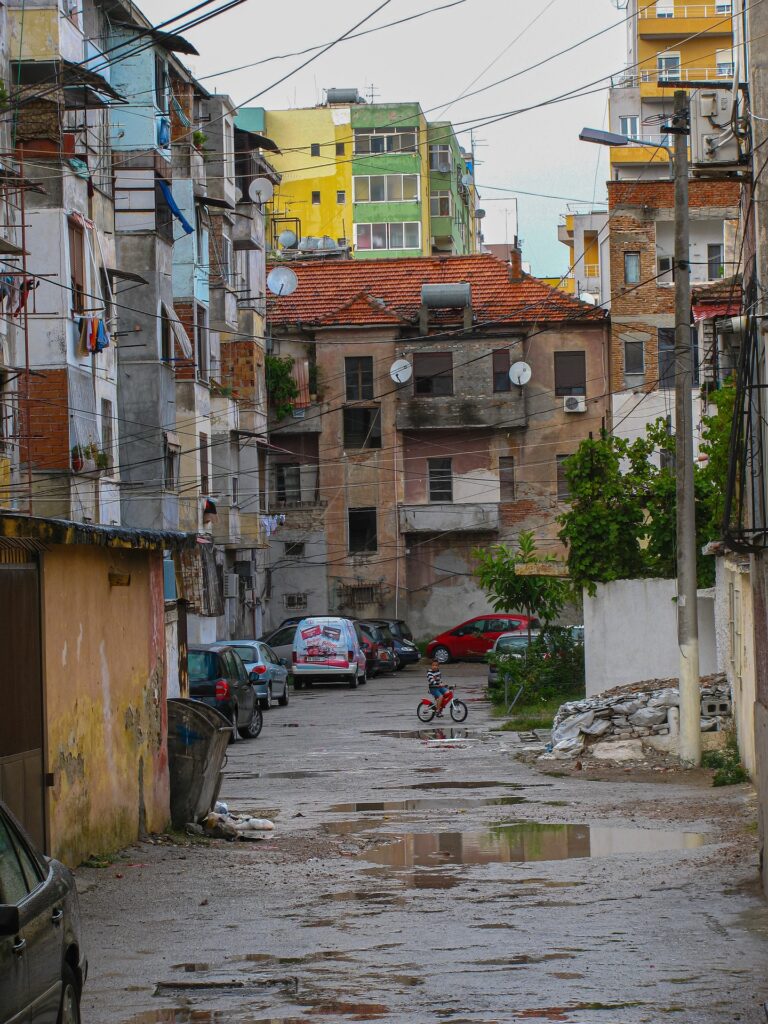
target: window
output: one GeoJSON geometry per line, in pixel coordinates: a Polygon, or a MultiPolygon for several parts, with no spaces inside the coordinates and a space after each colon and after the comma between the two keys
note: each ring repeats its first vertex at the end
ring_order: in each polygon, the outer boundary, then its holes
{"type": "Polygon", "coordinates": [[[221,236],[221,274],[223,282],[226,286],[230,286],[232,275],[233,252],[232,241],[229,237],[221,236]]]}
{"type": "Polygon", "coordinates": [[[85,259],[84,254],[84,232],[82,226],[73,219],[68,219],[68,240],[70,264],[70,284],[72,296],[72,313],[77,314],[83,313],[86,307],[85,259]]]}
{"type": "Polygon", "coordinates": [[[336,195],[336,201],[338,205],[342,205],[346,204],[346,190],[337,190],[336,195]]]}
{"type": "Polygon", "coordinates": [[[113,414],[113,405],[111,401],[106,399],[101,399],[101,450],[105,457],[106,461],[105,470],[112,471],[114,464],[113,414]]]}
{"type": "Polygon", "coordinates": [[[637,251],[626,251],[624,254],[624,282],[631,285],[640,283],[640,253],[637,251]]]}
{"type": "Polygon", "coordinates": [[[239,500],[239,478],[232,474],[231,481],[231,501],[233,506],[237,507],[239,500]]]}
{"type": "Polygon", "coordinates": [[[285,556],[293,558],[303,558],[305,554],[305,542],[286,542],[284,546],[285,556]]]}
{"type": "Polygon", "coordinates": [[[670,18],[674,17],[674,0],[656,0],[656,18],[670,18]]]}
{"type": "Polygon", "coordinates": [[[373,202],[417,201],[419,197],[419,176],[415,174],[390,174],[388,175],[371,175],[357,176],[353,178],[354,199],[355,203],[373,202]]]}
{"type": "Polygon", "coordinates": [[[300,467],[299,463],[279,463],[275,466],[276,500],[282,504],[287,504],[301,501],[301,490],[300,467]]]}
{"type": "Polygon", "coordinates": [[[435,190],[431,192],[430,201],[430,208],[432,217],[450,217],[452,213],[451,200],[451,194],[449,190],[435,190]]]}
{"type": "Polygon", "coordinates": [[[176,439],[176,435],[170,436],[166,434],[164,440],[164,487],[166,490],[175,491],[178,485],[178,476],[180,452],[180,445],[176,439]]]}
{"type": "Polygon", "coordinates": [[[453,394],[453,376],[452,353],[448,352],[426,352],[424,353],[415,353],[413,358],[414,378],[414,395],[444,396],[453,394]]]}
{"type": "Polygon", "coordinates": [[[351,449],[381,448],[381,421],[379,408],[359,407],[344,407],[343,414],[344,448],[351,449]]]}
{"type": "MultiPolygon", "coordinates": [[[[674,389],[676,372],[675,343],[675,328],[658,328],[658,371],[659,375],[658,388],[663,389],[674,389]]],[[[691,326],[691,348],[692,382],[693,386],[699,386],[699,353],[697,329],[691,326]]]]}
{"type": "Polygon", "coordinates": [[[628,339],[624,341],[624,368],[625,376],[636,375],[642,376],[645,372],[644,353],[644,341],[628,339]]]}
{"type": "Polygon", "coordinates": [[[723,258],[723,243],[707,244],[707,256],[708,280],[715,280],[722,277],[724,273],[723,258]]]}
{"type": "Polygon", "coordinates": [[[203,380],[207,380],[209,367],[209,338],[207,324],[207,310],[202,305],[197,305],[197,314],[195,328],[197,356],[197,373],[199,378],[203,380]]]}
{"type": "Polygon", "coordinates": [[[452,461],[449,457],[428,459],[429,502],[453,502],[452,472],[452,461]]]}
{"type": "Polygon", "coordinates": [[[401,223],[355,224],[355,245],[358,250],[394,250],[413,249],[417,250],[421,248],[421,222],[405,222],[401,223]]]}
{"type": "Polygon", "coordinates": [[[681,58],[679,53],[665,53],[657,55],[657,61],[658,79],[661,81],[677,81],[680,77],[680,68],[681,58]]]}
{"type": "Polygon", "coordinates": [[[210,483],[210,473],[208,436],[202,432],[199,436],[200,481],[200,490],[202,495],[208,495],[210,483]]]}
{"type": "Polygon", "coordinates": [[[732,0],[716,0],[715,5],[715,13],[718,15],[728,15],[732,13],[732,0]]]}
{"type": "Polygon", "coordinates": [[[307,593],[293,593],[289,594],[285,594],[283,598],[284,604],[284,608],[287,610],[305,610],[308,605],[308,597],[307,593]]]}
{"type": "Polygon", "coordinates": [[[657,285],[666,285],[674,283],[674,261],[672,257],[668,256],[659,256],[657,260],[657,268],[658,272],[657,285]]]}
{"type": "Polygon", "coordinates": [[[586,364],[584,351],[554,352],[554,364],[555,396],[567,396],[571,395],[582,396],[586,395],[586,364]]]}
{"type": "Polygon", "coordinates": [[[321,155],[320,150],[320,143],[312,143],[310,147],[310,155],[313,157],[318,157],[321,155]]]}
{"type": "Polygon", "coordinates": [[[500,456],[499,464],[500,502],[511,502],[516,500],[515,493],[515,457],[507,456],[508,457],[500,456]]]}
{"type": "Polygon", "coordinates": [[[321,194],[319,190],[315,190],[311,192],[311,201],[312,205],[320,205],[321,201],[321,194]]]}
{"type": "Polygon", "coordinates": [[[168,88],[168,77],[167,66],[164,60],[159,55],[155,55],[155,103],[157,108],[163,112],[167,112],[168,106],[167,98],[168,88]]]}
{"type": "Polygon", "coordinates": [[[348,508],[348,549],[350,553],[365,553],[376,552],[378,548],[376,508],[348,508]]]}
{"type": "Polygon", "coordinates": [[[335,150],[336,156],[345,156],[345,142],[337,142],[335,145],[335,150]]]}
{"type": "Polygon", "coordinates": [[[630,138],[637,138],[639,130],[639,115],[619,116],[619,133],[630,138]]]}
{"type": "Polygon", "coordinates": [[[170,321],[167,316],[163,314],[160,319],[161,351],[161,357],[163,361],[168,362],[172,361],[174,356],[174,339],[170,321]]]}
{"type": "Polygon", "coordinates": [[[364,400],[373,400],[373,358],[369,356],[345,358],[346,392],[347,401],[364,400]]]}
{"type": "Polygon", "coordinates": [[[375,128],[355,129],[354,136],[354,150],[356,154],[374,154],[400,152],[417,152],[418,129],[414,127],[382,128],[375,128]]]}
{"type": "Polygon", "coordinates": [[[494,350],[492,354],[493,368],[493,389],[494,393],[507,392],[511,391],[511,383],[509,375],[510,363],[510,354],[508,349],[494,350]]]}
{"type": "Polygon", "coordinates": [[[0,819],[0,903],[7,905],[18,905],[28,894],[30,889],[8,828],[2,819],[0,819]]]}
{"type": "Polygon", "coordinates": [[[570,488],[566,477],[565,468],[565,461],[571,456],[567,455],[556,455],[556,461],[557,483],[557,500],[562,502],[570,500],[570,488]]]}
{"type": "Polygon", "coordinates": [[[716,74],[718,78],[732,78],[734,73],[733,49],[716,50],[716,74]]]}
{"type": "Polygon", "coordinates": [[[429,162],[430,170],[446,173],[450,173],[452,166],[451,146],[447,145],[436,144],[429,147],[429,162]]]}

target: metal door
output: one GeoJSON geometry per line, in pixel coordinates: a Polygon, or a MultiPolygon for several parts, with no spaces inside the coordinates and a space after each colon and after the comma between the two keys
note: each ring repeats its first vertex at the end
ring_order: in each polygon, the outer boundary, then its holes
{"type": "Polygon", "coordinates": [[[46,849],[44,801],[43,712],[39,568],[36,561],[9,562],[10,557],[29,558],[27,552],[0,550],[0,797],[11,809],[40,849],[46,849]]]}

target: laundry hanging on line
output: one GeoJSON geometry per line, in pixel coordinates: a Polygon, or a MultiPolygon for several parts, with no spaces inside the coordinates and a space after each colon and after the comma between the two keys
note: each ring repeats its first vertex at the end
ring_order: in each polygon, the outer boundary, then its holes
{"type": "Polygon", "coordinates": [[[101,352],[110,345],[111,340],[104,321],[98,318],[82,317],[79,322],[79,341],[86,352],[93,353],[101,352]]]}

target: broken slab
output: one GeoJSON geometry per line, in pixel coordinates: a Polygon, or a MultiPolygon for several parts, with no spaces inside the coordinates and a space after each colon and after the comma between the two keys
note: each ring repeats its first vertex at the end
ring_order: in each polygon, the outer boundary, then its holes
{"type": "Polygon", "coordinates": [[[630,739],[610,742],[599,742],[590,748],[590,756],[598,760],[605,760],[623,762],[644,760],[643,739],[630,739]]]}

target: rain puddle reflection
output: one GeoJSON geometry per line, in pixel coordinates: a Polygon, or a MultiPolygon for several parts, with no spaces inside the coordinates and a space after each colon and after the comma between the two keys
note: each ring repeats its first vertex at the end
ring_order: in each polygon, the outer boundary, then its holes
{"type": "Polygon", "coordinates": [[[354,803],[341,803],[331,806],[326,813],[363,813],[414,812],[424,810],[443,810],[464,809],[482,806],[505,806],[528,802],[526,797],[502,797],[477,800],[469,798],[448,799],[434,798],[422,798],[410,800],[360,802],[354,803]]]}
{"type": "Polygon", "coordinates": [[[451,727],[439,728],[400,730],[392,729],[370,730],[364,732],[368,735],[374,735],[402,739],[416,739],[424,741],[487,739],[489,735],[487,731],[469,728],[451,727]]]}
{"type": "MultiPolygon", "coordinates": [[[[444,780],[439,780],[414,784],[410,788],[417,790],[428,790],[445,789],[449,790],[464,789],[468,790],[490,788],[510,788],[517,789],[530,788],[518,783],[499,781],[444,780]]],[[[375,787],[381,789],[405,788],[398,786],[375,787]]]]}
{"type": "Polygon", "coordinates": [[[391,867],[403,869],[434,867],[442,863],[448,865],[464,865],[515,862],[549,861],[608,856],[615,854],[642,853],[694,849],[703,845],[705,838],[701,833],[567,824],[520,822],[501,825],[482,831],[418,833],[406,833],[395,837],[395,842],[374,846],[360,855],[362,859],[391,867]]]}

